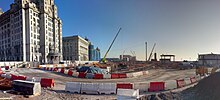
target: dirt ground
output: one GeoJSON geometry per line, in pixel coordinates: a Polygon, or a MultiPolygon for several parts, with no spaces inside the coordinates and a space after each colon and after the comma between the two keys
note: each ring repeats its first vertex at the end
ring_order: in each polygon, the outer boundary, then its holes
{"type": "Polygon", "coordinates": [[[55,87],[52,89],[42,89],[42,94],[39,96],[38,96],[31,98],[25,98],[21,95],[15,95],[8,93],[3,93],[3,91],[0,91],[0,96],[1,98],[6,97],[11,97],[16,100],[22,100],[26,99],[31,100],[29,99],[38,100],[45,100],[43,99],[50,100],[110,100],[118,98],[115,96],[117,95],[88,95],[76,94],[68,93],[64,92],[66,82],[111,82],[133,82],[131,83],[138,82],[142,82],[159,81],[163,81],[172,80],[180,78],[189,77],[195,75],[195,71],[194,69],[186,70],[167,70],[161,69],[153,70],[149,70],[150,75],[146,75],[138,77],[121,79],[96,79],[98,80],[90,79],[86,79],[76,78],[66,75],[59,73],[47,71],[40,70],[38,69],[34,69],[20,68],[18,69],[13,69],[11,72],[15,74],[19,74],[24,75],[30,77],[38,77],[51,78],[55,79],[55,87]]]}
{"type": "Polygon", "coordinates": [[[200,81],[199,82],[195,87],[187,89],[181,92],[181,98],[184,100],[220,100],[220,94],[219,96],[220,90],[220,85],[219,87],[220,82],[219,77],[220,79],[220,72],[216,72],[216,73],[211,75],[208,77],[207,77],[200,81]]]}
{"type": "Polygon", "coordinates": [[[90,95],[80,94],[76,94],[68,93],[63,91],[59,91],[48,89],[42,89],[42,91],[41,95],[27,98],[22,95],[13,94],[9,93],[3,93],[3,91],[0,91],[0,99],[3,98],[3,99],[6,98],[4,99],[10,98],[14,100],[114,100],[116,99],[116,95],[90,95]]]}

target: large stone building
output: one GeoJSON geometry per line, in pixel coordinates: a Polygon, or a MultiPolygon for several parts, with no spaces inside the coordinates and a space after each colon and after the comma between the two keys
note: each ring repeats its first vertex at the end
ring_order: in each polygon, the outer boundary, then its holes
{"type": "Polygon", "coordinates": [[[63,57],[65,61],[69,60],[70,61],[88,61],[89,59],[88,53],[89,42],[85,39],[77,35],[75,36],[73,36],[63,37],[63,57]]]}
{"type": "Polygon", "coordinates": [[[54,61],[58,61],[63,58],[62,57],[62,23],[59,17],[58,16],[57,8],[55,4],[54,5],[54,0],[14,0],[14,3],[10,5],[10,9],[4,13],[3,12],[0,16],[0,60],[3,61],[26,61],[30,62],[35,61],[46,63],[54,61]]]}
{"type": "Polygon", "coordinates": [[[212,54],[199,54],[198,57],[198,64],[200,65],[214,67],[212,66],[216,67],[220,67],[220,54],[216,54],[210,53],[212,54]]]}

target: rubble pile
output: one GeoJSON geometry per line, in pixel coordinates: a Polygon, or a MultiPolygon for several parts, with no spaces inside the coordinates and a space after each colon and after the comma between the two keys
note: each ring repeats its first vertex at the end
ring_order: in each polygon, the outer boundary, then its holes
{"type": "Polygon", "coordinates": [[[220,90],[220,85],[219,87],[220,82],[219,77],[220,79],[220,72],[216,72],[218,73],[213,74],[210,76],[206,78],[205,78],[198,83],[195,87],[191,88],[188,89],[181,92],[181,98],[184,100],[193,100],[191,99],[196,100],[220,100],[220,94],[219,96],[220,90]]]}
{"type": "Polygon", "coordinates": [[[0,90],[8,90],[12,89],[12,83],[9,79],[3,78],[0,77],[0,90]]]}

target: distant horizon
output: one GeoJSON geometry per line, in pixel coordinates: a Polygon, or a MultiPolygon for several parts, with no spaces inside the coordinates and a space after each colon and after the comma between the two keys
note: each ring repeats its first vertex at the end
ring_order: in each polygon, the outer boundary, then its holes
{"type": "MultiPolygon", "coordinates": [[[[155,42],[157,44],[154,51],[157,52],[159,58],[161,54],[172,54],[176,55],[176,60],[197,60],[199,54],[209,54],[212,52],[215,54],[220,54],[219,38],[220,36],[220,9],[220,1],[192,0],[188,1],[182,0],[165,0],[167,1],[160,0],[156,1],[148,0],[116,0],[118,1],[110,0],[69,0],[63,1],[59,0],[55,0],[55,3],[58,7],[58,13],[63,23],[63,37],[68,36],[78,35],[82,37],[87,37],[93,44],[101,49],[101,57],[103,57],[114,37],[119,27],[122,27],[121,32],[115,42],[107,57],[112,58],[119,57],[122,53],[132,55],[131,51],[135,51],[138,60],[145,60],[145,42],[148,42],[148,56],[155,42]]],[[[5,13],[10,8],[10,4],[15,0],[0,0],[0,7],[5,13]]]]}

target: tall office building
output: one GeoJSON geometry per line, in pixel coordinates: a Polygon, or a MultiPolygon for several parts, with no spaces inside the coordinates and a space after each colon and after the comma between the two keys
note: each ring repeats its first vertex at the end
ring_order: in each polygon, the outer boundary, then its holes
{"type": "Polygon", "coordinates": [[[0,14],[0,60],[3,61],[26,61],[30,62],[35,61],[46,63],[51,62],[59,62],[60,59],[62,59],[62,22],[58,16],[57,7],[54,3],[54,0],[14,0],[14,3],[10,5],[10,9],[4,13],[0,14]]]}
{"type": "Polygon", "coordinates": [[[100,55],[101,57],[100,50],[97,46],[97,48],[94,48],[94,45],[88,40],[90,42],[89,47],[89,60],[92,61],[100,61],[101,60],[100,55]]]}

